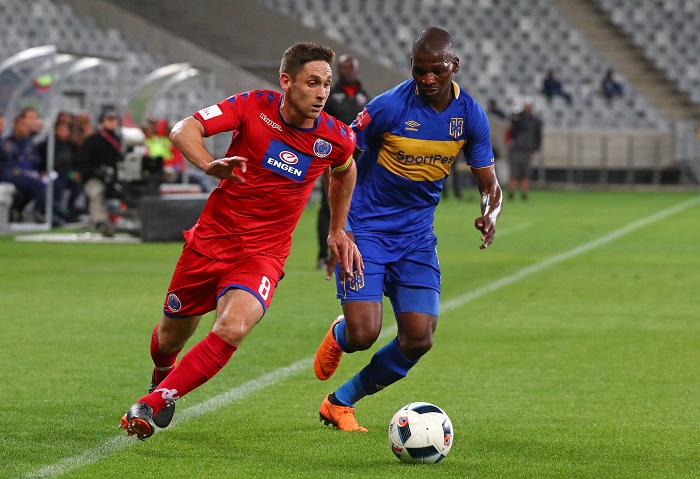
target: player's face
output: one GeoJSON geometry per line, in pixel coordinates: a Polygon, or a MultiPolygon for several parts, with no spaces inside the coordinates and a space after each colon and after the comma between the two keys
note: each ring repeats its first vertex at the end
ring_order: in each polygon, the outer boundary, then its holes
{"type": "Polygon", "coordinates": [[[459,69],[459,59],[442,53],[438,54],[429,52],[421,52],[413,55],[412,59],[412,75],[417,85],[419,95],[428,104],[439,110],[446,108],[452,97],[452,77],[459,69]]]}
{"type": "Polygon", "coordinates": [[[285,92],[283,108],[283,114],[289,114],[290,118],[285,117],[286,121],[301,127],[313,127],[313,122],[320,114],[330,93],[330,88],[332,80],[332,68],[326,61],[313,61],[305,64],[304,68],[292,79],[288,74],[282,74],[281,85],[285,92]]]}

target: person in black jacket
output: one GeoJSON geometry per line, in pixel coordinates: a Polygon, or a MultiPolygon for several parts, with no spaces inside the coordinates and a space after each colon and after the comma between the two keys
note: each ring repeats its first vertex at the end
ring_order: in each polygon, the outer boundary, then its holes
{"type": "MultiPolygon", "coordinates": [[[[337,64],[336,71],[339,78],[331,88],[330,95],[324,108],[326,112],[349,126],[358,114],[364,109],[370,98],[358,78],[359,72],[359,61],[351,55],[346,54],[339,57],[337,64]]],[[[316,268],[325,270],[328,259],[328,250],[327,239],[330,222],[330,211],[324,185],[321,197],[321,204],[317,219],[317,228],[319,251],[316,268]]]]}
{"type": "Polygon", "coordinates": [[[78,149],[71,140],[72,115],[60,113],[54,125],[54,160],[52,173],[48,169],[48,150],[49,138],[45,139],[36,146],[41,159],[39,169],[43,175],[55,175],[53,192],[54,196],[54,212],[64,220],[76,220],[82,210],[78,204],[83,194],[82,178],[77,168],[77,157],[78,149]],[[67,201],[64,197],[67,191],[69,195],[67,201]]]}
{"type": "Polygon", "coordinates": [[[522,111],[512,117],[509,128],[506,134],[507,142],[509,146],[510,176],[508,191],[508,199],[514,199],[515,192],[519,185],[522,200],[526,201],[528,197],[529,181],[531,174],[531,160],[540,151],[542,139],[542,121],[533,114],[533,104],[531,100],[526,100],[522,111]]]}
{"type": "Polygon", "coordinates": [[[105,108],[99,116],[99,125],[96,131],[85,139],[79,151],[79,161],[80,169],[84,183],[84,190],[88,200],[88,211],[91,221],[95,223],[99,230],[108,235],[113,234],[113,226],[110,221],[106,206],[106,198],[112,196],[116,181],[117,164],[122,158],[122,142],[117,130],[121,119],[119,114],[114,108],[105,108]]]}

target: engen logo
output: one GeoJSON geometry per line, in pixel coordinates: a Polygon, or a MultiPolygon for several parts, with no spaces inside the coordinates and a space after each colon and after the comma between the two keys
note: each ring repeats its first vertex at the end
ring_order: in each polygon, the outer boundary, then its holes
{"type": "Polygon", "coordinates": [[[289,151],[282,151],[279,156],[280,159],[286,163],[292,165],[298,163],[299,160],[297,156],[293,153],[289,151]]]}
{"type": "Polygon", "coordinates": [[[264,157],[262,161],[262,166],[273,172],[297,182],[303,182],[312,161],[312,157],[304,154],[277,140],[271,140],[264,157]]]}

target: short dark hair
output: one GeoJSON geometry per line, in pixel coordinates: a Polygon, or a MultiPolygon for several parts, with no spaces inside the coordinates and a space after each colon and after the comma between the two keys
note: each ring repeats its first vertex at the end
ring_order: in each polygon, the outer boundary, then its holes
{"type": "Polygon", "coordinates": [[[452,57],[455,57],[455,50],[453,41],[451,35],[444,29],[436,27],[430,27],[421,31],[415,38],[412,45],[412,56],[419,52],[428,52],[437,54],[444,53],[452,57]]]}
{"type": "Polygon", "coordinates": [[[280,75],[286,72],[293,80],[299,72],[304,68],[305,64],[314,61],[324,61],[331,65],[335,59],[335,53],[330,47],[318,45],[311,42],[298,42],[288,48],[283,54],[279,71],[280,75]]]}

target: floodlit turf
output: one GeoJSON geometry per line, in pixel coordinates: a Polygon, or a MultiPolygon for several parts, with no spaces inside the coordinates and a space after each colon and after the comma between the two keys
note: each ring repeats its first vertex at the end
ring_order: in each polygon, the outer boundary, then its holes
{"type": "MultiPolygon", "coordinates": [[[[304,213],[283,280],[266,317],[253,331],[225,369],[211,381],[179,401],[174,424],[143,443],[126,437],[117,427],[121,414],[148,389],[151,365],[147,346],[181,245],[174,243],[124,245],[20,243],[0,237],[0,477],[94,478],[330,478],[700,478],[700,300],[700,202],[693,193],[534,192],[529,202],[506,202],[493,248],[480,252],[478,234],[472,225],[478,207],[475,202],[449,200],[440,205],[436,220],[443,277],[443,308],[433,350],[399,383],[358,403],[357,416],[369,434],[345,434],[318,422],[320,400],[369,361],[371,351],[345,356],[335,377],[324,383],[315,379],[310,360],[329,323],[340,311],[333,288],[315,268],[315,208],[304,213]],[[401,464],[389,450],[386,429],[395,410],[412,401],[429,401],[440,405],[452,419],[456,434],[450,455],[437,465],[413,466],[401,464]]],[[[201,339],[211,327],[212,315],[206,316],[192,341],[201,339]]],[[[384,325],[393,324],[388,312],[384,325]]]]}

